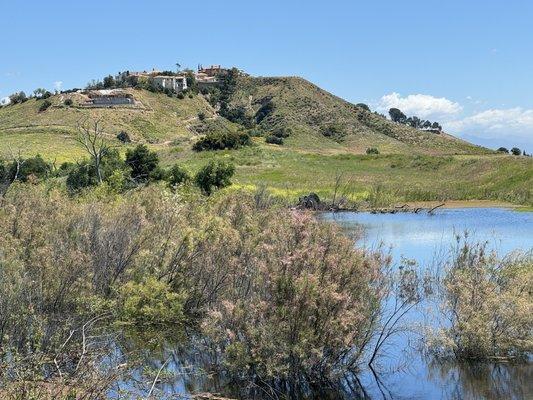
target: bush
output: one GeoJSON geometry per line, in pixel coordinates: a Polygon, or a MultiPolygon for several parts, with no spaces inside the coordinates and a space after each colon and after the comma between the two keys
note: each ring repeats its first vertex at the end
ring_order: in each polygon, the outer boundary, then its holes
{"type": "Polygon", "coordinates": [[[371,112],[371,111],[368,105],[364,103],[360,103],[356,104],[356,106],[366,111],[371,112]]]}
{"type": "Polygon", "coordinates": [[[282,137],[279,137],[274,135],[270,135],[266,137],[265,142],[270,144],[283,145],[284,141],[282,137]]]}
{"type": "Polygon", "coordinates": [[[185,319],[184,310],[184,295],[173,292],[169,285],[152,277],[148,277],[144,282],[140,283],[129,282],[123,286],[120,292],[121,316],[124,321],[137,324],[144,324],[157,325],[182,323],[185,319]]]}
{"type": "Polygon", "coordinates": [[[194,179],[195,183],[206,195],[210,195],[214,189],[220,189],[231,185],[230,178],[234,175],[235,169],[234,165],[220,161],[210,161],[209,163],[199,170],[194,179]]]}
{"type": "MultiPolygon", "coordinates": [[[[39,154],[37,156],[23,160],[22,161],[19,167],[17,178],[18,179],[24,182],[28,181],[30,178],[30,176],[37,179],[43,179],[47,177],[51,171],[51,167],[39,154]]],[[[17,172],[17,163],[13,162],[10,167],[9,174],[12,180],[17,172]]]]}
{"type": "Polygon", "coordinates": [[[184,99],[184,94],[181,92],[177,94],[177,98],[180,99],[184,99]]]}
{"type": "MultiPolygon", "coordinates": [[[[99,183],[96,169],[93,160],[85,160],[72,167],[68,173],[66,184],[68,189],[75,192],[91,186],[95,186],[99,183]]],[[[115,185],[117,174],[122,175],[126,174],[126,167],[117,150],[108,150],[106,154],[102,157],[101,166],[101,174],[104,182],[108,182],[111,177],[114,176],[115,185]]]]}
{"type": "Polygon", "coordinates": [[[73,100],[69,98],[68,98],[64,100],[64,105],[69,107],[73,105],[73,100]]]}
{"type": "Polygon", "coordinates": [[[530,291],[533,286],[533,254],[513,254],[502,260],[488,250],[486,243],[474,244],[458,237],[456,248],[447,267],[442,289],[443,293],[444,315],[448,323],[430,343],[432,350],[441,356],[477,360],[526,358],[533,347],[533,312],[533,298],[530,291]]]}
{"type": "Polygon", "coordinates": [[[38,112],[43,112],[47,110],[52,104],[49,100],[45,99],[40,105],[38,110],[40,111],[38,112]]]}
{"type": "Polygon", "coordinates": [[[167,180],[169,184],[169,186],[174,187],[187,182],[190,180],[190,176],[187,170],[177,164],[175,164],[169,171],[167,175],[167,180]]]}
{"type": "Polygon", "coordinates": [[[198,114],[198,118],[200,121],[204,121],[206,117],[206,116],[205,112],[199,112],[198,114]]]}
{"type": "Polygon", "coordinates": [[[366,154],[370,154],[369,155],[373,154],[375,155],[380,154],[378,149],[373,147],[369,148],[366,149],[366,154]]]}
{"type": "Polygon", "coordinates": [[[130,143],[131,141],[130,137],[128,133],[124,131],[122,131],[117,135],[117,139],[123,143],[130,143]]]}
{"type": "Polygon", "coordinates": [[[511,150],[511,154],[517,156],[521,155],[521,150],[519,148],[515,147],[514,146],[511,150]]]}
{"type": "Polygon", "coordinates": [[[235,149],[239,148],[243,146],[251,145],[252,142],[250,136],[245,132],[215,132],[213,133],[209,133],[194,144],[193,150],[198,151],[212,150],[235,149]]]}
{"type": "Polygon", "coordinates": [[[157,174],[154,174],[159,165],[159,160],[157,154],[154,152],[149,150],[147,146],[143,144],[139,144],[132,150],[128,149],[126,153],[126,164],[131,170],[131,176],[135,182],[147,182],[151,180],[158,180],[157,174]]]}
{"type": "Polygon", "coordinates": [[[499,152],[505,153],[509,153],[509,150],[507,148],[503,147],[500,147],[496,150],[499,152]]]}

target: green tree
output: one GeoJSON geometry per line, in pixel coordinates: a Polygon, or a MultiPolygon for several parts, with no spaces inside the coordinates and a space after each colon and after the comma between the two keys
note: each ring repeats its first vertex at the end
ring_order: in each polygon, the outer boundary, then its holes
{"type": "Polygon", "coordinates": [[[24,182],[28,180],[30,176],[33,176],[34,178],[43,179],[47,177],[51,171],[51,167],[39,154],[37,156],[23,160],[18,163],[14,162],[11,164],[9,174],[12,179],[16,177],[18,179],[24,182]]]}
{"type": "Polygon", "coordinates": [[[402,123],[406,123],[407,118],[406,117],[406,116],[402,111],[397,108],[390,108],[389,110],[389,114],[392,121],[395,122],[402,123]]]}
{"type": "Polygon", "coordinates": [[[194,179],[195,183],[206,195],[210,195],[214,189],[219,189],[231,185],[230,178],[234,175],[235,169],[234,165],[232,164],[221,161],[211,161],[199,170],[194,179]]]}
{"type": "Polygon", "coordinates": [[[111,88],[115,87],[115,79],[110,74],[103,79],[103,84],[104,88],[111,88]]]}
{"type": "Polygon", "coordinates": [[[509,153],[509,150],[507,148],[503,147],[500,147],[496,150],[499,152],[505,153],[509,153]]]}
{"type": "Polygon", "coordinates": [[[368,105],[364,103],[360,103],[356,104],[356,106],[364,110],[369,112],[371,111],[368,105]]]}
{"type": "Polygon", "coordinates": [[[511,154],[515,155],[516,156],[522,155],[521,154],[521,150],[519,148],[515,147],[514,146],[511,150],[511,154]]]}
{"type": "Polygon", "coordinates": [[[147,146],[143,144],[139,144],[133,149],[126,150],[126,164],[131,170],[131,177],[136,182],[146,182],[152,179],[159,165],[159,159],[156,153],[149,150],[147,146]]]}

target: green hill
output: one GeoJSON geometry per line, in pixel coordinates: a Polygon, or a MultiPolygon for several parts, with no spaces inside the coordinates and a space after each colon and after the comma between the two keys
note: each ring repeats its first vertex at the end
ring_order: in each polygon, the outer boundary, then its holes
{"type": "Polygon", "coordinates": [[[314,190],[322,196],[331,196],[336,181],[342,174],[342,194],[355,201],[365,200],[377,204],[404,201],[454,199],[494,199],[529,205],[533,204],[533,158],[502,155],[443,133],[439,134],[418,130],[389,121],[381,116],[345,101],[300,78],[255,78],[241,75],[227,97],[226,106],[231,110],[241,110],[247,122],[254,121],[254,130],[263,136],[253,138],[253,145],[236,150],[193,152],[192,146],[202,134],[227,130],[236,131],[244,127],[219,115],[218,105],[212,106],[214,95],[188,94],[181,99],[140,89],[127,89],[136,99],[136,106],[117,106],[109,108],[83,108],[86,99],[82,93],[58,94],[50,98],[52,105],[44,111],[38,112],[43,100],[32,99],[23,103],[0,108],[0,157],[8,157],[19,152],[24,156],[39,154],[58,165],[62,162],[79,160],[86,155],[74,139],[78,121],[89,118],[101,120],[109,140],[123,151],[136,143],[145,143],[158,152],[164,166],[179,162],[193,172],[212,158],[232,161],[238,167],[234,182],[239,187],[254,187],[265,184],[277,194],[293,198],[314,190]],[[292,131],[282,146],[266,144],[264,137],[279,128],[292,131]],[[120,131],[127,131],[134,143],[125,146],[115,138],[120,131]],[[377,147],[381,155],[364,155],[368,147],[377,147]],[[72,107],[63,105],[67,97],[73,101],[72,107]]]}

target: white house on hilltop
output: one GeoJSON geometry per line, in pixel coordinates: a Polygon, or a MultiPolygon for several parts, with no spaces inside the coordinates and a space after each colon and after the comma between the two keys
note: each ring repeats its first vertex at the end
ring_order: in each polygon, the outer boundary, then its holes
{"type": "Polygon", "coordinates": [[[182,76],[167,76],[157,75],[152,78],[154,85],[159,87],[163,89],[170,89],[179,92],[187,89],[187,82],[186,77],[182,76]]]}

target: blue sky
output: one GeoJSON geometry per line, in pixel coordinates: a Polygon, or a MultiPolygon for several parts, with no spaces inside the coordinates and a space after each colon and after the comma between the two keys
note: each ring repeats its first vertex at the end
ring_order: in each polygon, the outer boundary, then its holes
{"type": "Polygon", "coordinates": [[[381,111],[395,105],[406,112],[442,122],[446,130],[475,142],[493,147],[517,145],[533,153],[533,2],[525,0],[369,1],[215,1],[205,0],[201,2],[120,0],[62,1],[0,1],[0,99],[19,89],[31,93],[36,87],[82,87],[91,79],[126,69],[173,68],[177,61],[184,66],[213,63],[239,67],[254,75],[298,75],[349,101],[364,102],[381,111]]]}

